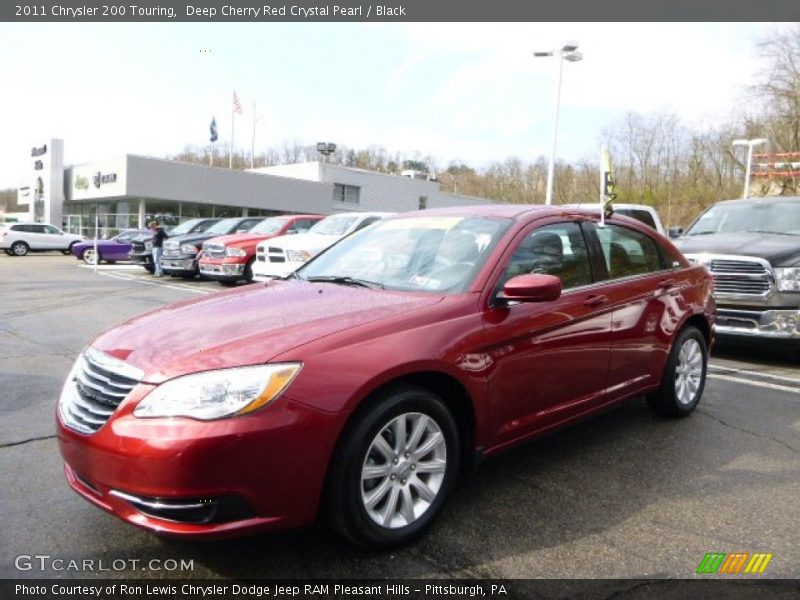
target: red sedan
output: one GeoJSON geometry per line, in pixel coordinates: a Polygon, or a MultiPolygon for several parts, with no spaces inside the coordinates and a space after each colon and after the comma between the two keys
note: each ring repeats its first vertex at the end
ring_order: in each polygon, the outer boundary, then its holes
{"type": "Polygon", "coordinates": [[[481,456],[493,454],[642,394],[658,413],[678,417],[690,414],[702,397],[715,312],[711,277],[703,266],[692,266],[668,240],[631,218],[611,216],[602,227],[593,209],[506,205],[423,211],[381,221],[337,243],[287,279],[176,304],[135,318],[99,336],[79,357],[66,382],[58,406],[58,435],[69,484],[87,500],[135,525],[163,534],[195,538],[218,537],[306,525],[322,513],[333,527],[358,544],[383,548],[408,542],[423,531],[439,511],[458,476],[481,456]]]}

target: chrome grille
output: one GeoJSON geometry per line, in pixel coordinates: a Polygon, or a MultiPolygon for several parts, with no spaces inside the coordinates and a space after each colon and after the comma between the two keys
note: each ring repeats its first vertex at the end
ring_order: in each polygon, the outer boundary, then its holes
{"type": "Polygon", "coordinates": [[[203,244],[203,255],[207,257],[220,259],[225,257],[225,246],[221,244],[203,244]]]}
{"type": "Polygon", "coordinates": [[[64,425],[80,433],[91,434],[100,429],[130,392],[143,378],[144,373],[124,362],[89,347],[76,363],[65,385],[59,404],[59,414],[64,425]]]}
{"type": "Polygon", "coordinates": [[[773,284],[771,273],[766,262],[759,259],[713,257],[707,265],[714,278],[714,293],[723,296],[733,296],[764,297],[771,292],[773,284]]]}

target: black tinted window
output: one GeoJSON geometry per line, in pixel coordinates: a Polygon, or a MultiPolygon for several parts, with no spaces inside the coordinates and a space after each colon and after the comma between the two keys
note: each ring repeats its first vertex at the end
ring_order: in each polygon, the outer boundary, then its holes
{"type": "Polygon", "coordinates": [[[600,241],[610,278],[619,278],[656,272],[664,268],[661,256],[657,243],[652,238],[645,234],[622,226],[608,224],[604,227],[597,227],[596,231],[600,241]]]}
{"type": "Polygon", "coordinates": [[[592,280],[588,249],[580,226],[573,222],[567,222],[539,227],[526,236],[516,248],[500,281],[500,288],[511,278],[519,275],[540,273],[554,275],[561,279],[563,288],[567,289],[590,284],[592,280]]]}

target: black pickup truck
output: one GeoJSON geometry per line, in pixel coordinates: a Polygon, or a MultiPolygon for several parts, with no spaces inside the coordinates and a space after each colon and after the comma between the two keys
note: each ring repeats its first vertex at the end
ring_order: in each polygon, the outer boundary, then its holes
{"type": "Polygon", "coordinates": [[[707,266],[714,278],[714,294],[718,310],[716,333],[721,337],[780,340],[788,341],[795,349],[800,348],[800,197],[772,197],[718,202],[702,213],[682,235],[673,241],[689,260],[707,266]]]}
{"type": "MultiPolygon", "coordinates": [[[[143,266],[148,272],[153,273],[154,269],[152,254],[152,233],[144,233],[131,240],[131,249],[129,255],[129,260],[134,263],[143,266]]],[[[176,236],[191,233],[197,233],[202,232],[216,224],[221,219],[211,218],[198,218],[185,221],[167,232],[169,236],[176,236]]]]}

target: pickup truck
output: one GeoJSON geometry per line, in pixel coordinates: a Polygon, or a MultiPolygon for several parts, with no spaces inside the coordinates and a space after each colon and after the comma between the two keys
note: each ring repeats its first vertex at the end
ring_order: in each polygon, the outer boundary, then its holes
{"type": "Polygon", "coordinates": [[[714,277],[714,293],[717,305],[716,334],[723,338],[784,340],[797,350],[800,346],[800,197],[779,197],[775,198],[753,198],[716,203],[700,215],[689,228],[673,241],[691,262],[704,264],[714,277]]]}

